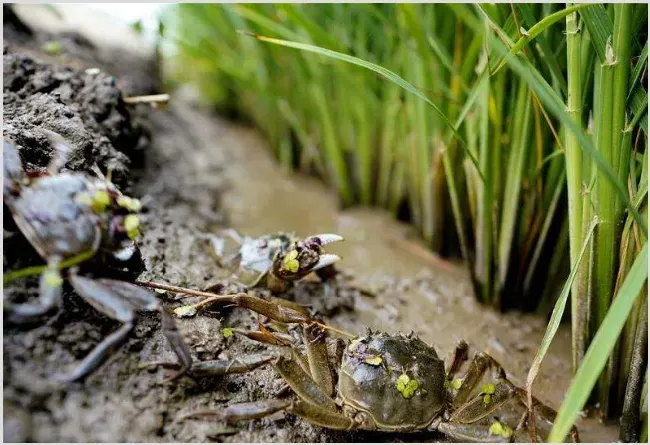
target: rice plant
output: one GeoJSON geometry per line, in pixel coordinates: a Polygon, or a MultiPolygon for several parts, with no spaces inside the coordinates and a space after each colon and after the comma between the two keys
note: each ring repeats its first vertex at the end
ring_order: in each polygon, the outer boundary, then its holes
{"type": "Polygon", "coordinates": [[[342,205],[379,206],[412,223],[432,250],[445,254],[459,253],[469,264],[478,300],[500,309],[537,310],[553,316],[538,358],[541,362],[570,296],[574,368],[579,377],[560,413],[558,432],[579,411],[596,385],[593,398],[605,416],[622,416],[621,439],[632,440],[647,432],[647,422],[640,422],[641,400],[647,392],[647,276],[642,267],[647,258],[647,5],[475,4],[280,4],[230,5],[182,4],[172,6],[166,17],[168,43],[176,50],[168,63],[169,78],[196,83],[207,103],[251,120],[266,135],[281,165],[323,178],[340,197],[342,205]]]}

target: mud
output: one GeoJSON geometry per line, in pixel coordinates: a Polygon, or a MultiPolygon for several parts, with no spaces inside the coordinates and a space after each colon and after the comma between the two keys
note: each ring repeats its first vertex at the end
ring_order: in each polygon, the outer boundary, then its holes
{"type": "MultiPolygon", "coordinates": [[[[544,319],[516,314],[501,315],[480,306],[474,301],[468,275],[462,264],[449,263],[433,255],[412,240],[410,229],[380,212],[363,209],[339,211],[335,197],[318,181],[281,170],[273,161],[268,149],[255,131],[225,122],[193,106],[179,91],[166,111],[127,107],[120,102],[119,72],[113,85],[106,74],[88,75],[83,71],[99,62],[76,57],[70,69],[28,61],[25,54],[38,55],[38,47],[20,40],[4,57],[27,74],[5,87],[5,131],[17,139],[28,168],[40,169],[50,160],[50,148],[33,130],[38,125],[66,133],[80,152],[68,168],[86,170],[95,161],[103,169],[114,163],[123,167],[124,186],[143,199],[143,234],[140,245],[147,268],[139,278],[195,288],[209,287],[230,275],[218,267],[202,234],[231,226],[251,236],[282,229],[304,235],[330,231],[347,237],[344,244],[327,249],[344,257],[340,267],[351,278],[322,291],[312,282],[300,283],[292,294],[298,301],[311,303],[328,316],[328,323],[354,333],[364,333],[366,326],[389,331],[415,331],[423,340],[435,345],[440,355],[448,356],[457,340],[464,338],[477,350],[487,350],[505,367],[514,383],[522,385],[546,325],[544,319]],[[350,289],[351,284],[374,292],[374,298],[350,289]],[[37,88],[42,77],[51,88],[44,91],[37,88]]],[[[125,345],[104,365],[83,383],[62,386],[53,382],[52,375],[69,370],[119,324],[100,315],[71,292],[66,292],[63,309],[32,326],[3,326],[4,366],[4,441],[98,442],[192,442],[199,441],[256,442],[437,441],[445,438],[431,434],[396,434],[335,432],[316,427],[285,413],[231,427],[213,421],[180,419],[183,414],[200,409],[218,409],[230,403],[260,400],[273,397],[283,383],[270,367],[242,375],[163,383],[166,371],[138,369],[143,362],[176,359],[161,333],[158,314],[142,314],[125,345]]],[[[269,349],[240,337],[223,338],[222,327],[256,328],[257,318],[246,311],[234,310],[227,312],[205,312],[196,317],[177,321],[196,359],[232,358],[269,349]]],[[[569,331],[560,328],[535,385],[537,397],[557,409],[570,383],[569,331]]],[[[5,267],[40,262],[19,233],[5,241],[5,267]]],[[[590,419],[581,419],[578,425],[583,441],[615,441],[617,430],[590,419]]],[[[4,299],[35,298],[35,279],[5,285],[4,299]]],[[[181,305],[171,293],[159,294],[169,309],[181,305]]],[[[52,61],[47,55],[39,55],[40,60],[52,61]]]]}

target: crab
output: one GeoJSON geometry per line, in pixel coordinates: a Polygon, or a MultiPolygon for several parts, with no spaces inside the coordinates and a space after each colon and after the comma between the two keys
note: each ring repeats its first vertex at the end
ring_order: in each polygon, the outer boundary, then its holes
{"type": "Polygon", "coordinates": [[[264,287],[270,290],[274,294],[280,294],[286,292],[294,282],[303,278],[312,272],[316,272],[323,281],[336,273],[332,265],[341,259],[338,255],[323,253],[323,247],[332,243],[342,241],[344,237],[334,234],[325,234],[313,235],[303,239],[297,237],[293,234],[280,232],[261,236],[257,238],[252,238],[241,235],[233,229],[227,229],[222,232],[223,236],[209,235],[216,254],[220,258],[220,262],[231,268],[236,269],[237,280],[247,288],[264,287]],[[226,253],[226,238],[233,240],[236,244],[235,248],[226,253]]]}
{"type": "Polygon", "coordinates": [[[137,311],[161,311],[163,332],[186,370],[191,366],[190,353],[177,330],[172,316],[165,312],[155,294],[148,290],[125,281],[105,278],[93,279],[80,275],[77,264],[94,257],[111,256],[121,265],[141,257],[134,241],[139,232],[138,212],[141,206],[138,200],[124,195],[108,180],[89,176],[85,174],[59,171],[66,161],[70,148],[62,136],[48,130],[40,129],[55,149],[55,155],[45,174],[26,174],[16,147],[11,140],[3,139],[3,197],[17,227],[47,264],[40,277],[39,294],[37,303],[14,304],[4,300],[4,311],[10,322],[20,323],[34,321],[60,306],[63,280],[60,270],[69,266],[67,279],[77,293],[98,311],[122,323],[121,327],[95,347],[69,375],[57,377],[66,382],[80,380],[93,371],[124,341],[134,325],[137,311]]]}
{"type": "MultiPolygon", "coordinates": [[[[446,366],[434,347],[412,334],[407,335],[368,331],[366,335],[344,339],[328,337],[327,330],[339,331],[282,302],[268,302],[252,295],[222,297],[220,301],[225,304],[248,308],[272,320],[294,326],[286,332],[273,332],[260,323],[260,331],[230,329],[228,335],[239,334],[259,342],[288,348],[291,355],[279,355],[272,359],[252,361],[241,358],[232,362],[195,362],[194,369],[201,375],[213,374],[220,375],[252,369],[270,363],[296,396],[288,400],[274,399],[232,405],[217,411],[208,410],[188,414],[184,417],[212,417],[232,423],[242,420],[259,419],[283,410],[302,418],[313,424],[336,430],[361,430],[395,432],[437,431],[454,440],[466,442],[529,442],[544,441],[550,432],[557,413],[534,397],[529,407],[526,391],[509,382],[501,365],[487,353],[478,352],[468,361],[468,344],[460,340],[446,366]],[[295,334],[296,330],[300,333],[298,341],[295,334]]],[[[579,442],[578,430],[573,426],[570,436],[574,442],[579,442]]],[[[157,362],[165,368],[178,368],[178,364],[157,362]]]]}

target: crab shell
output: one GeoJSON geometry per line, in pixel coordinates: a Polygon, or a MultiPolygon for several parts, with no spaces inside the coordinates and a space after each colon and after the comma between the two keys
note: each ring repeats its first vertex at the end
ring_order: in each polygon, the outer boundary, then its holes
{"type": "Polygon", "coordinates": [[[39,178],[30,186],[23,189],[20,196],[10,204],[10,208],[18,226],[41,256],[46,258],[52,255],[57,255],[66,258],[80,253],[87,250],[96,250],[101,238],[99,219],[87,206],[76,202],[74,197],[82,193],[91,193],[92,183],[81,175],[61,174],[61,175],[39,178]]]}
{"type": "Polygon", "coordinates": [[[116,214],[127,212],[114,202],[119,194],[116,190],[108,189],[106,183],[98,179],[92,179],[80,174],[61,173],[57,175],[40,177],[33,180],[29,186],[22,187],[19,195],[5,201],[9,208],[18,227],[44,260],[54,255],[65,259],[89,251],[97,251],[102,244],[111,251],[120,252],[123,258],[116,258],[126,262],[137,256],[132,242],[124,234],[118,234],[115,225],[124,219],[116,214]],[[92,196],[99,191],[107,192],[111,196],[109,205],[101,212],[96,212],[91,205],[78,198],[92,196]]]}
{"type": "Polygon", "coordinates": [[[353,340],[348,345],[343,356],[339,380],[339,395],[344,403],[363,414],[357,417],[362,423],[361,428],[372,430],[378,429],[388,431],[413,431],[427,427],[444,408],[445,400],[445,373],[443,360],[439,358],[434,348],[428,345],[418,338],[401,334],[371,333],[367,336],[353,340]],[[399,380],[406,378],[416,381],[417,388],[409,394],[399,387],[399,380]]]}

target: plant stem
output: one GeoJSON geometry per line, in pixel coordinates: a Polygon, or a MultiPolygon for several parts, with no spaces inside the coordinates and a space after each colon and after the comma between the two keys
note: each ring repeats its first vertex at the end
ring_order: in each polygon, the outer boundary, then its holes
{"type": "MultiPolygon", "coordinates": [[[[596,241],[594,280],[595,314],[593,325],[594,331],[598,330],[607,313],[612,300],[616,249],[615,248],[615,197],[613,186],[600,168],[597,173],[596,189],[597,214],[600,221],[596,241]]],[[[613,101],[613,77],[616,60],[614,52],[610,42],[608,42],[605,61],[602,65],[599,88],[601,99],[596,145],[605,163],[611,167],[613,163],[614,154],[612,150],[612,134],[613,128],[612,121],[613,101]]],[[[600,376],[598,388],[599,398],[603,412],[607,412],[608,400],[609,376],[607,370],[600,376]]]]}
{"type": "MultiPolygon", "coordinates": [[[[627,88],[629,73],[629,54],[630,38],[629,27],[631,15],[631,5],[615,5],[615,14],[613,46],[609,43],[606,48],[606,58],[601,80],[602,94],[609,98],[602,104],[610,109],[604,109],[602,117],[610,120],[601,122],[609,126],[609,130],[600,135],[599,149],[616,174],[619,170],[619,153],[624,135],[627,88]]],[[[597,322],[599,327],[606,314],[612,300],[618,248],[619,216],[617,198],[610,183],[599,174],[597,182],[598,206],[602,222],[597,243],[596,288],[597,322]]],[[[602,412],[608,415],[610,411],[610,388],[615,376],[613,357],[612,356],[599,381],[598,391],[602,412]]]]}
{"type": "Polygon", "coordinates": [[[644,295],[640,300],[641,313],[639,319],[634,344],[630,367],[630,372],[627,383],[622,411],[620,433],[619,439],[624,442],[638,442],[640,434],[640,403],[641,401],[644,372],[647,368],[648,358],[648,316],[647,293],[647,286],[641,291],[644,295]]]}
{"type": "MultiPolygon", "coordinates": [[[[565,146],[566,151],[565,158],[568,199],[568,211],[571,264],[575,263],[582,241],[583,218],[582,203],[583,198],[582,191],[583,186],[582,175],[582,154],[578,140],[571,131],[565,130],[566,141],[565,146]]],[[[577,11],[566,16],[567,60],[568,92],[567,103],[568,112],[577,125],[582,125],[581,120],[582,104],[581,37],[577,11]]],[[[573,372],[576,371],[585,353],[588,331],[588,302],[586,298],[586,293],[589,261],[583,261],[572,286],[571,299],[573,372]]]]}
{"type": "Polygon", "coordinates": [[[492,152],[489,148],[488,141],[489,116],[488,118],[489,82],[485,83],[479,98],[479,138],[480,142],[479,153],[479,169],[485,173],[485,183],[480,183],[478,187],[477,200],[476,253],[475,274],[481,294],[482,301],[497,304],[492,297],[492,248],[493,244],[492,229],[493,194],[492,180],[491,157],[492,152]]]}

